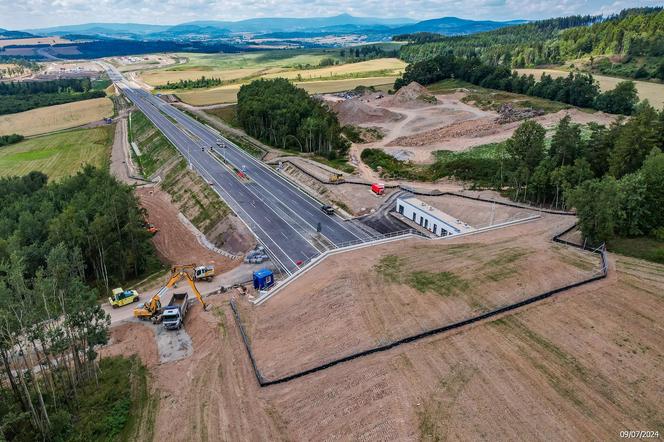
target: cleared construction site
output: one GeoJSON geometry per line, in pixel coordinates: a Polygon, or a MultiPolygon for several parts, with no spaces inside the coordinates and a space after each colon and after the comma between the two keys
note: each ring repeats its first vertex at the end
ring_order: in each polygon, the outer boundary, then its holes
{"type": "MultiPolygon", "coordinates": [[[[445,438],[472,440],[478,433],[497,440],[540,437],[545,433],[567,438],[607,439],[624,425],[656,424],[662,413],[654,383],[633,383],[646,378],[661,382],[661,356],[656,349],[663,330],[655,325],[661,308],[657,293],[664,282],[661,266],[626,258],[608,257],[608,268],[603,268],[603,255],[563,243],[576,237],[573,216],[542,213],[532,221],[444,240],[405,239],[332,255],[291,283],[287,289],[257,307],[238,291],[207,297],[208,311],[194,306],[185,324],[194,350],[189,356],[170,363],[159,363],[158,351],[149,345],[154,328],[131,324],[114,327],[115,342],[106,351],[139,354],[152,370],[160,390],[155,437],[170,440],[206,440],[212,433],[238,439],[286,439],[307,440],[384,438],[406,440],[445,438]],[[543,299],[486,317],[481,316],[549,292],[543,299]],[[422,334],[470,318],[480,319],[426,336],[422,334]],[[642,290],[634,288],[636,280],[645,280],[642,290]],[[184,426],[190,429],[187,435],[177,430],[184,426]],[[562,232],[561,243],[551,240],[562,232]],[[398,343],[414,335],[418,339],[398,343]],[[269,382],[287,378],[274,386],[269,382]]],[[[490,210],[490,203],[478,202],[473,211],[490,210]]]]}
{"type": "MultiPolygon", "coordinates": [[[[348,241],[324,241],[325,229],[303,238],[325,244],[312,256],[294,260],[291,272],[280,272],[276,263],[241,263],[248,250],[268,256],[270,247],[256,247],[255,224],[246,223],[222,205],[198,228],[186,220],[199,217],[202,209],[186,204],[187,187],[216,188],[207,175],[195,179],[182,166],[182,177],[138,191],[150,221],[161,230],[152,238],[161,258],[172,266],[171,275],[160,275],[145,284],[133,316],[151,321],[132,320],[132,307],[116,309],[111,343],[102,350],[102,355],[138,355],[150,371],[153,382],[152,425],[145,429],[156,440],[210,440],[222,436],[229,440],[421,440],[610,439],[626,428],[657,428],[664,418],[660,402],[664,356],[659,349],[664,332],[660,325],[663,266],[607,254],[603,246],[582,243],[574,214],[514,204],[495,192],[465,190],[457,183],[383,183],[359,164],[359,174],[348,174],[302,157],[272,157],[270,171],[256,160],[254,173],[279,178],[324,206],[315,208],[317,216],[334,214],[340,227],[350,222],[362,237],[348,241]],[[168,183],[179,183],[174,192],[168,183]]],[[[421,110],[464,124],[493,115],[473,115],[454,95],[445,99],[460,108],[448,115],[442,109],[411,105],[407,97],[376,97],[358,106],[377,120],[393,118],[396,130],[378,143],[387,144],[408,128],[398,122],[414,120],[422,131],[430,129],[421,110]],[[390,105],[408,115],[400,118],[383,111],[390,105]]]]}

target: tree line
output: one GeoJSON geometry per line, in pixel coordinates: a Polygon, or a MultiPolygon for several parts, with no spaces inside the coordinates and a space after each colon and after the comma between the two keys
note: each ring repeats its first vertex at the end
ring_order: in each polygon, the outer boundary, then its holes
{"type": "Polygon", "coordinates": [[[344,155],[349,147],[349,142],[341,135],[341,128],[337,118],[322,102],[311,97],[304,89],[298,88],[286,79],[278,78],[274,79],[259,79],[241,87],[237,97],[237,121],[249,135],[276,147],[323,155],[331,159],[344,155]]]}
{"type": "Polygon", "coordinates": [[[633,82],[621,82],[614,90],[600,93],[599,86],[590,74],[572,72],[566,77],[553,78],[547,74],[543,74],[540,81],[536,81],[533,75],[520,75],[506,67],[484,63],[477,57],[464,58],[446,54],[408,65],[402,76],[396,80],[394,88],[398,89],[414,81],[424,85],[451,78],[462,80],[483,87],[544,98],[582,107],[593,108],[607,112],[630,115],[638,101],[638,95],[633,82]]]}
{"type": "Polygon", "coordinates": [[[531,119],[523,122],[508,141],[493,146],[492,154],[473,154],[473,150],[461,153],[447,153],[430,166],[421,166],[398,160],[379,149],[365,149],[362,153],[362,160],[375,170],[381,170],[384,176],[401,179],[435,181],[445,176],[472,182],[477,188],[492,188],[505,194],[515,201],[559,209],[576,210],[581,229],[586,238],[597,243],[605,241],[616,235],[625,237],[647,235],[664,238],[664,129],[664,110],[657,112],[647,101],[638,105],[633,116],[628,119],[620,118],[608,127],[593,123],[583,127],[572,122],[569,116],[563,118],[551,137],[547,140],[545,128],[531,119]]]}
{"type": "MultiPolygon", "coordinates": [[[[45,440],[70,430],[75,423],[74,418],[86,398],[81,396],[87,385],[98,386],[100,376],[97,346],[107,342],[110,319],[97,302],[100,290],[103,294],[119,283],[138,277],[155,268],[157,263],[148,234],[142,226],[143,216],[131,188],[118,182],[108,173],[88,166],[80,174],[50,184],[44,174],[35,171],[25,176],[0,179],[0,354],[3,366],[0,378],[0,393],[3,399],[0,409],[0,427],[3,438],[11,440],[45,440]]],[[[122,410],[104,410],[99,417],[112,412],[122,415],[122,410]]]]}
{"type": "Polygon", "coordinates": [[[94,90],[89,78],[83,79],[66,79],[46,81],[33,81],[0,83],[0,115],[21,112],[40,107],[55,105],[95,98],[99,98],[107,96],[103,90],[94,90]]]}
{"type": "Polygon", "coordinates": [[[487,63],[516,68],[546,64],[559,64],[567,60],[588,56],[611,55],[661,57],[664,53],[664,11],[661,7],[628,9],[604,19],[600,16],[576,16],[557,18],[501,28],[496,30],[465,36],[448,37],[431,34],[414,34],[397,36],[393,39],[412,42],[401,48],[400,57],[410,63],[425,60],[449,52],[462,57],[477,56],[487,63]]]}
{"type": "Polygon", "coordinates": [[[93,89],[91,80],[88,77],[83,79],[61,79],[45,81],[33,81],[11,82],[0,83],[0,95],[25,95],[55,93],[79,93],[89,91],[93,89]]]}
{"type": "Polygon", "coordinates": [[[205,88],[209,87],[218,86],[224,84],[223,80],[219,78],[207,77],[203,76],[199,78],[191,80],[180,80],[176,82],[172,82],[168,81],[165,85],[159,85],[155,88],[160,90],[167,89],[165,90],[174,89],[184,89],[205,88]]]}
{"type": "Polygon", "coordinates": [[[0,147],[6,146],[12,144],[18,143],[24,139],[24,135],[15,134],[12,134],[8,135],[1,135],[0,138],[0,147]]]}
{"type": "Polygon", "coordinates": [[[555,40],[561,31],[568,28],[590,25],[602,18],[595,16],[571,16],[531,22],[523,24],[505,27],[490,31],[463,36],[445,36],[434,34],[408,34],[394,37],[392,39],[411,42],[400,49],[400,57],[405,61],[411,63],[428,59],[442,54],[451,53],[460,57],[476,56],[491,64],[499,64],[516,67],[528,66],[549,63],[557,63],[562,61],[560,52],[555,40]]]}
{"type": "Polygon", "coordinates": [[[81,173],[54,183],[47,183],[47,177],[39,172],[33,172],[25,177],[3,178],[0,182],[0,262],[7,262],[14,256],[25,265],[26,277],[33,277],[38,270],[46,265],[49,251],[60,243],[64,243],[80,256],[83,280],[109,292],[111,288],[122,282],[139,277],[155,267],[156,263],[149,235],[142,226],[144,218],[135,196],[130,187],[120,184],[107,172],[87,166],[81,173]]]}
{"type": "Polygon", "coordinates": [[[523,123],[505,145],[506,159],[497,160],[506,164],[497,187],[508,185],[513,199],[538,204],[547,204],[557,208],[576,209],[581,229],[585,237],[596,242],[606,241],[615,235],[624,236],[656,235],[664,236],[664,151],[664,110],[658,112],[646,102],[639,105],[633,117],[627,121],[620,120],[608,127],[589,123],[589,134],[584,137],[580,126],[572,123],[568,116],[562,119],[547,148],[544,127],[531,120],[523,123]]]}

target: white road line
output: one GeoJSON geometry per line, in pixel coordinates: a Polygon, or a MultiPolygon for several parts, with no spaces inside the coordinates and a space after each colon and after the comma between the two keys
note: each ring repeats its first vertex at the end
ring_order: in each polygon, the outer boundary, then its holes
{"type": "MultiPolygon", "coordinates": [[[[282,220],[286,225],[303,239],[315,250],[319,253],[323,252],[317,247],[302,234],[285,219],[279,215],[273,207],[269,203],[264,201],[260,196],[256,194],[250,186],[238,180],[239,184],[245,187],[245,189],[257,198],[264,202],[264,204],[268,209],[274,213],[276,217],[282,220]]],[[[225,167],[216,156],[212,156],[218,164],[219,163],[222,167],[225,167]]],[[[266,218],[270,222],[266,215],[265,219],[266,218]]]]}
{"type": "MultiPolygon", "coordinates": [[[[297,267],[297,264],[290,257],[270,236],[241,206],[228,192],[225,192],[228,196],[235,204],[255,225],[259,229],[264,233],[266,237],[270,239],[273,243],[291,263],[297,267]]],[[[201,167],[197,160],[194,158],[190,158],[190,161],[197,164],[198,168],[203,169],[218,186],[223,190],[223,186],[218,182],[214,176],[201,167]]],[[[176,142],[172,140],[170,136],[164,131],[162,131],[164,134],[178,150],[182,153],[176,142]]],[[[290,274],[291,274],[290,270],[286,267],[280,259],[276,258],[275,254],[275,258],[283,269],[290,274]]],[[[259,236],[255,234],[249,225],[245,221],[245,224],[254,235],[258,239],[263,242],[259,236]]],[[[148,112],[147,116],[155,125],[159,124],[155,121],[152,121],[148,112]]],[[[145,105],[152,105],[148,101],[145,105]]],[[[164,118],[168,123],[172,124],[171,122],[164,118]]]]}
{"type": "MultiPolygon", "coordinates": [[[[286,179],[277,173],[264,163],[245,152],[232,142],[221,135],[218,135],[228,143],[235,148],[236,152],[255,164],[259,170],[272,174],[275,179],[281,184],[290,185],[297,189],[291,193],[297,197],[318,211],[319,207],[313,203],[313,197],[307,194],[289,180],[286,183],[286,179]]],[[[198,135],[202,137],[206,135],[210,137],[215,138],[209,131],[208,126],[198,121],[187,114],[176,109],[164,102],[164,108],[168,108],[173,111],[171,116],[177,119],[176,115],[185,119],[198,128],[203,131],[203,135],[198,135]]],[[[350,230],[334,217],[329,217],[335,224],[356,238],[362,240],[362,238],[350,230]]],[[[311,224],[305,220],[294,210],[291,210],[295,215],[307,224],[313,229],[316,228],[311,224]]],[[[266,189],[260,182],[256,181],[258,185],[273,196],[278,201],[282,200],[277,197],[266,189]]],[[[326,236],[328,240],[332,241],[326,236]]]]}

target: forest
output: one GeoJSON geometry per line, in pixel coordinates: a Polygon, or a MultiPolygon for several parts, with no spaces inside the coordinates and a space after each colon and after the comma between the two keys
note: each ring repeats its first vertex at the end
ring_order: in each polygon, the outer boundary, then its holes
{"type": "Polygon", "coordinates": [[[599,86],[590,74],[572,72],[566,77],[553,78],[545,73],[538,82],[533,76],[519,75],[506,67],[484,63],[477,57],[459,57],[449,54],[439,55],[433,58],[408,65],[402,77],[396,80],[394,89],[398,89],[414,81],[426,85],[442,80],[454,78],[487,88],[523,94],[558,101],[576,106],[596,109],[611,113],[629,115],[633,112],[639,96],[633,82],[627,81],[618,84],[614,90],[600,93],[599,86]]]}
{"type": "Polygon", "coordinates": [[[116,386],[127,373],[114,366],[130,364],[127,360],[99,362],[96,346],[107,343],[110,320],[97,302],[99,295],[118,284],[141,276],[158,265],[148,234],[142,226],[143,218],[136,199],[130,187],[120,184],[106,171],[88,167],[74,176],[51,184],[41,172],[0,180],[0,350],[3,362],[0,390],[3,400],[0,404],[0,428],[4,440],[42,440],[46,438],[60,440],[90,440],[109,437],[121,429],[129,417],[130,393],[125,386],[116,386]],[[35,377],[29,369],[38,366],[40,375],[35,377]]]}
{"type": "Polygon", "coordinates": [[[204,88],[222,85],[224,82],[219,78],[215,78],[202,76],[200,78],[192,80],[180,80],[176,82],[172,82],[168,81],[165,85],[159,85],[155,88],[161,90],[182,89],[187,89],[204,88]]]}
{"type": "Polygon", "coordinates": [[[22,112],[35,108],[54,105],[95,98],[106,97],[104,90],[94,90],[89,78],[83,79],[63,79],[47,81],[0,82],[0,115],[22,112]]]}
{"type": "Polygon", "coordinates": [[[351,145],[342,135],[337,117],[321,102],[312,97],[304,90],[295,86],[286,79],[278,78],[269,80],[259,79],[241,87],[237,97],[237,121],[248,134],[270,145],[285,149],[294,149],[303,152],[319,154],[331,159],[344,156],[351,145]]]}
{"type": "MultiPolygon", "coordinates": [[[[596,16],[574,16],[539,21],[466,36],[447,37],[428,34],[418,34],[395,36],[395,40],[411,42],[400,49],[400,57],[410,63],[429,59],[439,55],[451,53],[461,57],[477,56],[485,63],[517,68],[551,64],[560,64],[565,61],[589,56],[620,55],[625,58],[624,63],[635,57],[664,57],[664,11],[661,7],[628,9],[604,19],[596,16]]],[[[657,64],[655,68],[644,68],[639,78],[658,77],[661,73],[657,64]]]]}
{"type": "MultiPolygon", "coordinates": [[[[664,240],[664,123],[664,110],[658,112],[646,102],[638,105],[631,119],[619,119],[608,127],[591,123],[587,127],[572,123],[569,117],[563,118],[550,139],[546,138],[546,130],[537,122],[530,120],[523,122],[510,139],[494,146],[491,156],[473,156],[472,151],[441,156],[431,166],[419,166],[395,159],[379,149],[364,149],[361,159],[376,170],[380,166],[384,176],[416,180],[436,180],[446,176],[471,181],[477,188],[491,188],[501,192],[515,201],[541,206],[577,211],[582,232],[591,242],[600,243],[615,237],[653,236],[664,240]]],[[[664,263],[664,249],[653,259],[664,263]]]]}
{"type": "Polygon", "coordinates": [[[24,139],[24,135],[15,134],[11,134],[9,135],[0,135],[0,147],[6,146],[12,144],[18,143],[24,139]]]}

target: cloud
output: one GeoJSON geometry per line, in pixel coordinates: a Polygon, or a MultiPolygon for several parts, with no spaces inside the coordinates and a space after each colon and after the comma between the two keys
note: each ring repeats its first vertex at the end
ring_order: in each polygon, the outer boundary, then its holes
{"type": "Polygon", "coordinates": [[[328,16],[346,13],[358,16],[406,17],[418,20],[448,16],[476,19],[506,20],[511,19],[537,19],[564,15],[612,13],[628,7],[657,5],[656,0],[615,0],[611,1],[591,0],[372,0],[160,0],[0,0],[0,28],[21,29],[93,22],[126,22],[160,24],[175,24],[190,20],[236,20],[257,17],[303,17],[328,16]]]}

